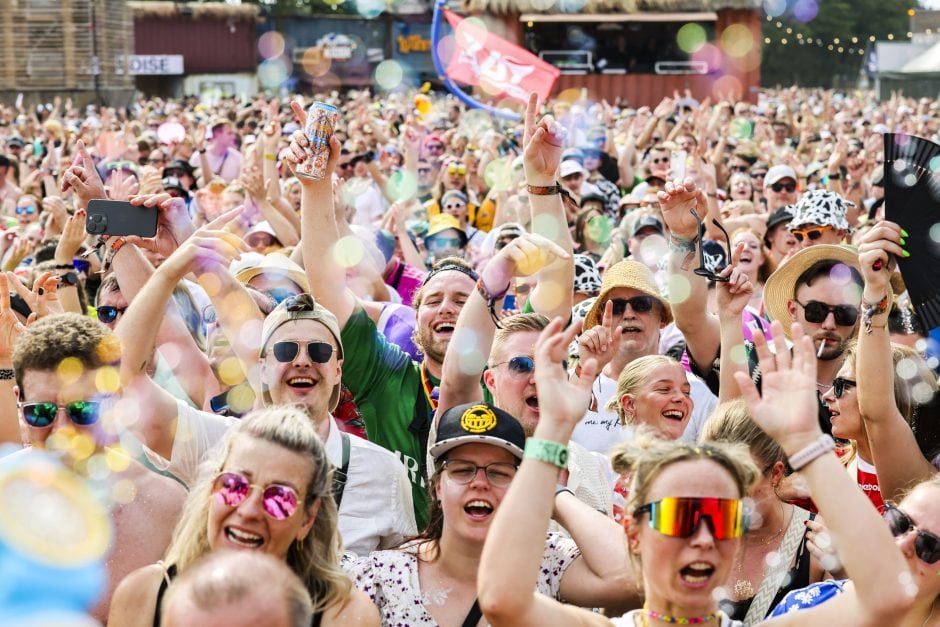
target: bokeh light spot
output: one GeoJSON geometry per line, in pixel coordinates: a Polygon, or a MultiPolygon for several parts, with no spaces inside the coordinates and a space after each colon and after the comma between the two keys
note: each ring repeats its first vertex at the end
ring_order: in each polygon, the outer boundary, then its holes
{"type": "Polygon", "coordinates": [[[84,367],[81,361],[75,357],[67,357],[60,362],[56,370],[58,377],[63,384],[75,383],[82,375],[84,371],[84,367]]]}
{"type": "Polygon", "coordinates": [[[332,251],[334,262],[343,268],[350,268],[358,265],[363,260],[365,253],[364,246],[357,236],[351,235],[342,238],[335,244],[332,251]]]}
{"type": "Polygon", "coordinates": [[[693,53],[698,51],[707,41],[707,36],[705,30],[700,24],[694,23],[687,23],[680,28],[677,33],[677,43],[682,50],[688,53],[693,53]]]}
{"type": "Polygon", "coordinates": [[[228,385],[235,385],[245,380],[245,375],[240,362],[236,357],[228,357],[221,362],[218,368],[218,375],[221,383],[228,385]]]}
{"type": "Polygon", "coordinates": [[[269,31],[259,36],[258,45],[259,52],[264,59],[272,59],[280,56],[284,53],[285,47],[285,40],[283,36],[276,31],[269,31]]]}
{"type": "Polygon", "coordinates": [[[750,30],[745,26],[741,24],[732,24],[722,32],[720,41],[722,50],[728,55],[734,58],[739,58],[744,56],[752,49],[754,42],[750,30]]]}
{"type": "Polygon", "coordinates": [[[99,393],[108,394],[116,393],[120,387],[120,380],[119,371],[113,367],[108,366],[98,369],[95,375],[95,386],[99,393]]]}
{"type": "Polygon", "coordinates": [[[404,74],[403,68],[399,62],[393,59],[388,59],[379,63],[376,67],[374,76],[376,84],[387,90],[393,90],[401,85],[404,74]]]}

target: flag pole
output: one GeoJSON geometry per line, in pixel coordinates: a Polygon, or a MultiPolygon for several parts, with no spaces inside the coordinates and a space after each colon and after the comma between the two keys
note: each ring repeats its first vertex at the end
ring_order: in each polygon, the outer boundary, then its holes
{"type": "Polygon", "coordinates": [[[448,0],[435,0],[435,3],[431,26],[431,55],[435,70],[446,88],[460,101],[472,108],[479,108],[497,117],[517,122],[522,120],[522,116],[509,109],[494,107],[478,101],[466,93],[447,76],[440,59],[438,52],[438,45],[441,33],[441,19],[442,9],[446,4],[448,0]]]}

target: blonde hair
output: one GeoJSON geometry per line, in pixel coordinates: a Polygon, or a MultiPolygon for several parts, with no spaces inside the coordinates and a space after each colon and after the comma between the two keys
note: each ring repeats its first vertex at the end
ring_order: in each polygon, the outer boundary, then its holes
{"type": "Polygon", "coordinates": [[[315,613],[336,604],[342,605],[349,599],[352,583],[339,566],[342,544],[339,532],[337,507],[331,492],[333,473],[322,443],[306,413],[295,407],[277,406],[249,413],[228,431],[219,456],[203,465],[199,479],[190,492],[166,555],[166,561],[177,566],[180,572],[200,557],[211,551],[208,535],[208,519],[213,481],[224,466],[236,440],[240,437],[250,437],[272,443],[308,457],[313,465],[307,482],[304,508],[308,508],[319,498],[320,504],[315,521],[306,538],[291,544],[286,559],[287,564],[303,581],[309,591],[315,613]]]}
{"type": "Polygon", "coordinates": [[[679,441],[663,440],[641,432],[633,441],[620,444],[612,451],[611,458],[612,466],[617,473],[631,475],[630,491],[624,511],[626,516],[632,516],[636,509],[647,502],[647,497],[654,482],[665,469],[674,464],[686,461],[709,460],[724,468],[734,480],[740,497],[744,497],[758,480],[760,473],[746,446],[742,444],[721,442],[696,444],[679,441]]]}
{"type": "Polygon", "coordinates": [[[624,367],[618,378],[616,395],[608,402],[606,408],[611,411],[615,411],[619,417],[621,425],[636,424],[635,416],[628,416],[619,400],[626,394],[636,394],[649,379],[650,373],[659,366],[668,365],[676,366],[681,368],[681,364],[674,359],[664,355],[647,355],[633,360],[624,367]]]}
{"type": "Polygon", "coordinates": [[[549,319],[543,315],[535,313],[522,313],[506,317],[500,321],[500,328],[496,330],[493,341],[489,358],[490,366],[500,357],[503,346],[510,337],[517,333],[529,331],[539,333],[550,323],[549,319]]]}
{"type": "Polygon", "coordinates": [[[743,400],[737,400],[723,403],[716,408],[705,424],[699,438],[703,442],[712,443],[716,442],[739,443],[746,445],[753,456],[764,465],[772,465],[779,461],[787,464],[787,455],[779,444],[756,424],[751,417],[743,400]]]}

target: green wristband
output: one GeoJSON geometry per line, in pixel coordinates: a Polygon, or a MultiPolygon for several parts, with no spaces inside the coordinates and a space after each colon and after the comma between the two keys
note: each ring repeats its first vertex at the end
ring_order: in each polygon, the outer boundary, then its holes
{"type": "Polygon", "coordinates": [[[552,464],[561,469],[567,469],[568,461],[568,447],[555,441],[533,438],[528,438],[525,445],[524,456],[527,458],[534,459],[552,464]]]}

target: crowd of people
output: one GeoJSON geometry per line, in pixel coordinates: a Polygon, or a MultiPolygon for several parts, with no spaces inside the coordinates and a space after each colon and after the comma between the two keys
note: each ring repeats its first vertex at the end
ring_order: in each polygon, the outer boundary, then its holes
{"type": "MultiPolygon", "coordinates": [[[[760,93],[755,102],[702,101],[678,93],[654,107],[531,98],[516,120],[493,117],[442,94],[336,92],[316,96],[339,109],[323,177],[313,179],[297,169],[321,149],[306,132],[308,99],[139,100],[126,110],[56,101],[35,111],[0,105],[0,440],[0,500],[30,459],[47,455],[88,490],[110,529],[100,578],[89,577],[73,609],[107,625],[573,625],[756,624],[940,626],[940,414],[937,349],[898,268],[898,259],[931,264],[923,234],[884,198],[894,176],[916,176],[886,164],[885,134],[940,141],[940,101],[791,88],[760,93]],[[88,234],[89,203],[102,199],[125,201],[127,211],[156,214],[156,236],[88,234]]],[[[27,554],[30,517],[0,515],[0,540],[27,554]]],[[[29,619],[38,608],[7,609],[0,593],[0,615],[29,619]]]]}

